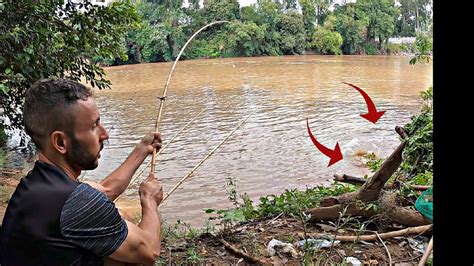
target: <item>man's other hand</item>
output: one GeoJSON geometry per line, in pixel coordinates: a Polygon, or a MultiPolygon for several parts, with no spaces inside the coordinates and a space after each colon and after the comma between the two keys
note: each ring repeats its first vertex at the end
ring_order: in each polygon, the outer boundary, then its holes
{"type": "Polygon", "coordinates": [[[148,154],[151,154],[156,147],[157,152],[161,149],[162,145],[161,133],[159,132],[152,132],[147,134],[146,134],[137,145],[138,148],[142,151],[148,154]]]}
{"type": "Polygon", "coordinates": [[[139,189],[139,193],[142,204],[146,201],[152,199],[156,203],[157,207],[161,202],[163,198],[163,193],[162,186],[158,181],[155,176],[155,174],[150,174],[147,179],[143,181],[140,185],[139,189]]]}

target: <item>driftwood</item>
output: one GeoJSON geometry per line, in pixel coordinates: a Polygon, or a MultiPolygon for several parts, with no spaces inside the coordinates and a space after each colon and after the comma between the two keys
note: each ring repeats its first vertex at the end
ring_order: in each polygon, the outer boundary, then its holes
{"type": "MultiPolygon", "coordinates": [[[[356,185],[363,185],[366,181],[365,179],[360,177],[356,177],[344,174],[343,175],[335,174],[334,175],[334,180],[339,182],[351,184],[356,185]]],[[[396,189],[400,187],[401,186],[400,182],[392,182],[394,183],[386,184],[384,185],[384,189],[396,189]]],[[[431,186],[419,185],[410,185],[409,188],[410,188],[417,191],[422,191],[426,190],[431,186]]]]}
{"type": "Polygon", "coordinates": [[[222,238],[218,240],[224,245],[224,247],[232,252],[237,255],[252,263],[255,263],[263,265],[269,265],[273,264],[264,259],[252,256],[246,253],[235,247],[223,239],[222,238]]]}
{"type": "MultiPolygon", "coordinates": [[[[345,242],[362,241],[374,241],[378,240],[378,236],[384,240],[389,239],[395,237],[411,235],[416,234],[420,234],[431,231],[433,225],[433,224],[406,228],[401,230],[393,231],[385,233],[381,233],[375,234],[368,235],[348,236],[338,235],[333,239],[345,242]]],[[[308,233],[309,236],[315,238],[330,237],[331,239],[334,238],[327,234],[319,234],[308,233]]],[[[304,233],[301,232],[297,234],[302,237],[304,233]]]]}
{"type": "MultiPolygon", "coordinates": [[[[429,224],[429,222],[417,211],[413,209],[398,206],[396,202],[396,195],[393,193],[388,193],[383,191],[384,186],[388,180],[395,172],[402,163],[402,153],[406,144],[407,134],[402,127],[397,126],[394,130],[401,136],[402,141],[399,145],[383,163],[379,170],[372,175],[368,180],[364,182],[360,188],[356,192],[346,193],[337,197],[331,197],[321,200],[319,207],[306,210],[307,214],[311,214],[311,219],[316,221],[337,219],[343,212],[346,207],[345,215],[369,217],[377,214],[381,214],[400,224],[408,226],[417,226],[429,224]],[[360,208],[358,202],[369,203],[378,202],[380,207],[375,210],[372,208],[360,208]]],[[[341,178],[349,180],[353,182],[360,182],[359,178],[344,176],[341,178]]]]}

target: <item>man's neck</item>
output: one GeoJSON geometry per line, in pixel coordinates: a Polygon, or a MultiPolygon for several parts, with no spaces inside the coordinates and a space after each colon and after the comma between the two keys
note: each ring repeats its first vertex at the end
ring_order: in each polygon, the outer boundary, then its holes
{"type": "Polygon", "coordinates": [[[56,160],[52,158],[51,159],[47,157],[44,153],[40,152],[39,155],[38,160],[45,163],[58,167],[62,170],[72,179],[76,181],[77,181],[78,178],[81,172],[80,170],[78,171],[75,170],[62,160],[56,160]]]}

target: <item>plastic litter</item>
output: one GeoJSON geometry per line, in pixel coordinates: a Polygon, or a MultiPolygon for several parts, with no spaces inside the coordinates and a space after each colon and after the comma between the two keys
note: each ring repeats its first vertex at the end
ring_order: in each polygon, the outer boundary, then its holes
{"type": "Polygon", "coordinates": [[[361,266],[362,264],[357,258],[353,257],[346,257],[346,263],[349,263],[353,265],[354,266],[361,266]]]}
{"type": "Polygon", "coordinates": [[[339,240],[335,240],[333,244],[332,240],[322,239],[306,239],[298,241],[298,245],[300,248],[301,246],[303,250],[306,249],[307,243],[309,244],[310,249],[314,249],[329,248],[332,246],[330,245],[334,245],[335,246],[341,242],[339,240]]]}
{"type": "Polygon", "coordinates": [[[291,254],[292,257],[297,258],[298,256],[298,254],[294,248],[292,244],[283,242],[275,239],[271,239],[267,245],[267,250],[270,255],[273,256],[279,251],[283,253],[287,253],[291,254]]]}

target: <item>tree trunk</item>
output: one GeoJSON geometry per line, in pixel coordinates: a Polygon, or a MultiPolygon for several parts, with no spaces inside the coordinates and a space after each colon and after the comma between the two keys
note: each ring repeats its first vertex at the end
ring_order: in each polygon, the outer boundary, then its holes
{"type": "Polygon", "coordinates": [[[392,193],[382,193],[385,184],[388,180],[395,172],[403,161],[402,157],[402,153],[406,143],[407,134],[403,128],[397,126],[395,129],[402,139],[401,143],[394,151],[383,163],[379,170],[375,173],[355,192],[347,193],[337,197],[332,197],[321,200],[320,207],[313,208],[305,211],[311,215],[311,219],[317,221],[331,219],[337,219],[341,214],[355,216],[370,217],[376,214],[382,214],[394,221],[404,225],[413,226],[424,225],[429,223],[420,213],[413,209],[398,206],[396,202],[396,194],[392,193]],[[361,200],[364,203],[369,203],[378,202],[380,207],[375,210],[372,208],[365,208],[359,205],[361,200]]]}

